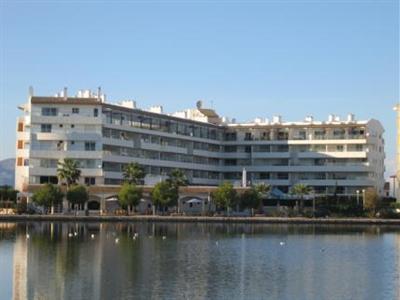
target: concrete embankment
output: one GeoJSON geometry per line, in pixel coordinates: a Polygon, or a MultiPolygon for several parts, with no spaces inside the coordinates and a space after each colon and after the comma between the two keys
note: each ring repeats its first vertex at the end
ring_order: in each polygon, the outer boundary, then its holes
{"type": "Polygon", "coordinates": [[[147,216],[142,215],[138,216],[82,216],[60,215],[0,215],[0,222],[29,221],[80,222],[188,222],[211,223],[243,223],[266,224],[332,224],[377,225],[400,225],[400,219],[383,219],[361,218],[286,218],[264,217],[215,217],[193,216],[147,216]]]}

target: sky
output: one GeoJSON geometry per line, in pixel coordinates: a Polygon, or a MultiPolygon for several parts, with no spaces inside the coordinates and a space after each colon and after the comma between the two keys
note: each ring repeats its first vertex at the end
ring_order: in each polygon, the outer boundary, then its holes
{"type": "Polygon", "coordinates": [[[385,128],[387,176],[393,174],[395,167],[395,114],[391,108],[399,99],[399,1],[346,1],[338,0],[316,1],[176,1],[18,1],[0,0],[0,159],[14,157],[16,119],[19,114],[17,105],[26,102],[29,86],[33,86],[36,95],[53,95],[67,85],[70,95],[81,89],[96,89],[100,85],[111,103],[125,99],[134,99],[142,109],[160,103],[167,112],[193,107],[198,99],[202,99],[206,106],[212,106],[220,115],[233,117],[240,121],[248,121],[258,117],[270,117],[281,114],[286,121],[299,121],[309,114],[318,120],[326,120],[329,114],[335,114],[345,118],[350,111],[363,120],[373,118],[380,120],[385,128]]]}

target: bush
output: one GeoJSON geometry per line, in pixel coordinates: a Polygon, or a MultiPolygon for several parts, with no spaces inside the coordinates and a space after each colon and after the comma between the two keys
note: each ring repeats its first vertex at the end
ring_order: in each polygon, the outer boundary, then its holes
{"type": "Polygon", "coordinates": [[[21,202],[17,204],[17,209],[16,207],[17,214],[23,214],[27,213],[27,203],[25,202],[21,202]]]}

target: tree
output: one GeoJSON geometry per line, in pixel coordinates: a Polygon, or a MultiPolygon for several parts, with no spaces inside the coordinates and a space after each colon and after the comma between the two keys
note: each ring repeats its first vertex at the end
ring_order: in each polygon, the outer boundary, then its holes
{"type": "Polygon", "coordinates": [[[251,187],[251,189],[247,190],[240,195],[240,205],[242,209],[244,208],[248,208],[252,210],[252,215],[254,210],[255,209],[259,209],[262,204],[262,199],[268,194],[270,190],[270,186],[265,184],[259,184],[251,187]]]}
{"type": "Polygon", "coordinates": [[[124,167],[123,176],[124,178],[128,183],[133,184],[131,183],[138,185],[143,183],[143,180],[145,176],[145,173],[144,168],[137,163],[133,162],[124,167]]]}
{"type": "Polygon", "coordinates": [[[134,184],[124,183],[121,188],[118,194],[118,200],[121,207],[126,208],[130,211],[132,210],[132,207],[136,207],[140,202],[142,198],[142,189],[134,184]]]}
{"type": "Polygon", "coordinates": [[[379,197],[377,192],[375,188],[367,188],[364,193],[364,209],[368,210],[370,212],[370,216],[374,216],[379,202],[379,197]]]}
{"type": "Polygon", "coordinates": [[[153,204],[154,205],[158,207],[162,207],[164,212],[166,208],[166,207],[170,207],[176,205],[179,196],[178,189],[175,185],[171,184],[171,182],[166,180],[160,182],[155,185],[151,193],[153,204]]]}
{"type": "Polygon", "coordinates": [[[52,184],[45,184],[45,185],[41,187],[34,193],[32,199],[35,204],[48,208],[51,207],[51,212],[54,213],[54,206],[60,204],[62,201],[64,195],[59,187],[52,184]]]}
{"type": "Polygon", "coordinates": [[[290,193],[299,197],[301,201],[301,205],[303,208],[304,202],[304,196],[309,195],[313,190],[310,186],[303,184],[295,184],[291,189],[290,193]]]}
{"type": "Polygon", "coordinates": [[[17,198],[17,194],[19,192],[13,188],[12,187],[7,185],[2,185],[4,186],[0,186],[0,200],[3,201],[10,201],[15,202],[17,198]]]}
{"type": "Polygon", "coordinates": [[[233,187],[233,185],[229,182],[225,182],[221,184],[220,184],[215,192],[213,192],[213,198],[217,207],[218,208],[222,209],[226,209],[228,210],[233,207],[237,204],[237,194],[233,187]]]}
{"type": "Polygon", "coordinates": [[[67,199],[74,208],[76,204],[79,207],[80,206],[84,205],[88,200],[89,199],[89,195],[87,190],[85,186],[81,185],[73,185],[71,186],[70,186],[66,194],[67,199]]]}
{"type": "Polygon", "coordinates": [[[168,179],[171,183],[172,184],[178,187],[181,186],[187,186],[188,184],[188,180],[184,172],[180,169],[173,169],[170,174],[168,179]]]}
{"type": "MultiPolygon", "coordinates": [[[[169,175],[169,178],[166,180],[169,181],[179,192],[179,187],[182,186],[187,186],[188,184],[188,180],[184,172],[180,169],[173,169],[169,175]]],[[[177,201],[177,206],[178,214],[180,211],[180,207],[179,196],[178,194],[177,201]]]]}
{"type": "Polygon", "coordinates": [[[252,187],[252,188],[245,191],[240,195],[240,205],[243,210],[243,208],[247,208],[254,209],[259,208],[261,201],[262,200],[260,195],[256,190],[256,189],[252,187]]]}
{"type": "Polygon", "coordinates": [[[271,189],[271,186],[264,183],[262,183],[260,184],[255,185],[252,187],[258,194],[258,195],[262,197],[268,195],[271,189]]]}
{"type": "Polygon", "coordinates": [[[57,174],[59,178],[60,181],[65,181],[68,189],[72,184],[76,183],[79,179],[81,174],[81,170],[79,168],[79,163],[75,160],[69,158],[65,158],[63,161],[59,161],[57,170],[57,174]]]}

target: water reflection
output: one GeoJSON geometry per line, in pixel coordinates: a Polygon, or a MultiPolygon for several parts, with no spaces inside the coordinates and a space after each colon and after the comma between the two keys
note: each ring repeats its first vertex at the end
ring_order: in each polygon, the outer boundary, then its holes
{"type": "MultiPolygon", "coordinates": [[[[399,272],[400,260],[400,232],[396,227],[360,226],[339,226],[238,224],[140,223],[62,223],[31,222],[25,223],[0,224],[0,250],[3,242],[11,242],[13,246],[13,281],[12,294],[14,299],[234,299],[254,299],[269,298],[294,299],[398,299],[400,286],[399,272]]],[[[11,288],[0,283],[0,294],[11,288]]]]}

